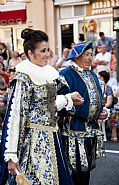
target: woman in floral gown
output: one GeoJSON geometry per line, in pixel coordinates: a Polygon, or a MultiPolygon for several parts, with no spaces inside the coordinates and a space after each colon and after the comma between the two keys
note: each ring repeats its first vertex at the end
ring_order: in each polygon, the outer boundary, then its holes
{"type": "Polygon", "coordinates": [[[24,40],[24,44],[23,44],[25,53],[28,59],[24,61],[17,65],[16,70],[17,74],[16,78],[12,81],[8,92],[9,98],[8,108],[3,128],[2,141],[2,156],[4,156],[6,162],[8,162],[8,168],[10,175],[9,181],[13,184],[12,177],[16,175],[16,169],[20,170],[32,183],[34,185],[71,185],[72,183],[68,169],[63,149],[60,135],[57,124],[57,110],[64,108],[67,110],[71,110],[74,102],[74,105],[83,103],[83,100],[80,95],[76,92],[70,93],[66,95],[57,95],[58,88],[63,85],[67,85],[63,80],[59,78],[59,74],[57,70],[47,64],[48,59],[49,55],[48,36],[44,32],[37,30],[26,29],[22,31],[21,35],[24,40]]]}

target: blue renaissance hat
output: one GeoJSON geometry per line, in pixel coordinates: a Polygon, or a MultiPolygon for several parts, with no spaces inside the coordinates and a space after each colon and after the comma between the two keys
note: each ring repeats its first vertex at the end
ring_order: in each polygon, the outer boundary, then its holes
{"type": "Polygon", "coordinates": [[[66,61],[70,60],[74,60],[73,59],[78,57],[82,55],[85,51],[91,48],[92,49],[93,49],[93,45],[92,44],[94,43],[90,42],[82,42],[80,43],[79,43],[75,45],[74,46],[71,51],[67,58],[66,57],[66,61]]]}

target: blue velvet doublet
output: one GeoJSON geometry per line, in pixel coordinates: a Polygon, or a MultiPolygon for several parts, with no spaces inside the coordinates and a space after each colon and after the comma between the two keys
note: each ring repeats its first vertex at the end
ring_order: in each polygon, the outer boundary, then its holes
{"type": "MultiPolygon", "coordinates": [[[[74,118],[72,118],[71,123],[71,130],[84,131],[85,131],[85,126],[84,122],[89,121],[91,120],[88,120],[87,119],[88,115],[90,106],[90,98],[92,97],[89,97],[88,89],[87,85],[80,74],[75,70],[74,69],[74,68],[70,66],[71,67],[69,67],[65,69],[60,72],[60,75],[64,76],[69,86],[69,88],[65,86],[59,92],[59,94],[65,94],[71,92],[75,92],[75,91],[79,92],[84,99],[84,103],[81,105],[75,107],[76,110],[74,118]]],[[[96,122],[99,117],[99,115],[102,110],[102,106],[103,100],[102,91],[97,77],[95,73],[91,70],[89,72],[90,76],[92,79],[94,86],[95,84],[96,93],[98,94],[99,100],[97,103],[99,103],[98,108],[98,109],[95,116],[91,121],[92,123],[92,128],[98,128],[98,126],[97,122],[96,122]]]]}
{"type": "Polygon", "coordinates": [[[102,132],[100,128],[100,124],[98,120],[103,107],[103,97],[101,88],[97,77],[95,73],[91,70],[87,71],[80,70],[76,67],[75,66],[71,66],[59,72],[61,73],[59,74],[64,77],[67,82],[69,86],[70,87],[64,86],[58,92],[58,94],[65,94],[77,91],[84,99],[84,104],[80,105],[74,107],[74,111],[70,112],[66,112],[66,110],[65,109],[60,111],[59,114],[59,126],[62,132],[62,135],[65,151],[69,165],[70,168],[76,171],[88,171],[92,169],[96,166],[96,161],[95,163],[96,158],[104,157],[105,155],[104,149],[103,146],[103,136],[102,132]]]}

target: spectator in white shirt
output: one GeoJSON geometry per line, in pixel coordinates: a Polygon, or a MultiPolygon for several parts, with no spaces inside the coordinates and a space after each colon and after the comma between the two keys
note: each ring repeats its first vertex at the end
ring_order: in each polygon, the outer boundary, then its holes
{"type": "Polygon", "coordinates": [[[68,48],[64,48],[63,50],[63,54],[62,58],[59,58],[56,64],[56,69],[60,70],[69,66],[69,61],[66,61],[67,56],[68,57],[70,50],[68,48]]]}
{"type": "Polygon", "coordinates": [[[101,52],[96,55],[94,62],[97,66],[97,74],[101,71],[107,70],[106,71],[110,72],[110,65],[111,57],[111,53],[107,52],[107,46],[103,44],[101,47],[101,52]]]}
{"type": "Polygon", "coordinates": [[[54,67],[55,68],[56,68],[56,64],[58,60],[59,56],[58,58],[58,55],[54,54],[52,50],[49,48],[49,58],[47,64],[48,64],[54,67]]]}
{"type": "Polygon", "coordinates": [[[18,64],[22,61],[20,57],[19,58],[19,54],[18,51],[13,51],[12,53],[12,57],[9,61],[9,64],[8,69],[15,69],[17,64],[18,64]]]}

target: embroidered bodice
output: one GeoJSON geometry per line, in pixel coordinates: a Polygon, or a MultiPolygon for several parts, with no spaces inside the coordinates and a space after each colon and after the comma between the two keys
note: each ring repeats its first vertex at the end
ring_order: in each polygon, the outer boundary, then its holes
{"type": "MultiPolygon", "coordinates": [[[[51,83],[47,83],[43,85],[35,85],[28,76],[24,74],[20,74],[20,78],[24,78],[24,82],[25,81],[27,82],[22,83],[21,88],[22,93],[21,94],[21,102],[25,102],[21,104],[21,116],[22,118],[25,114],[27,118],[27,122],[28,122],[36,124],[39,124],[47,126],[52,126],[52,127],[56,126],[56,106],[55,104],[57,87],[55,82],[50,84],[51,83]],[[28,89],[31,89],[27,91],[29,92],[27,93],[24,92],[28,89]]],[[[19,76],[18,77],[19,79],[19,76]]]]}

